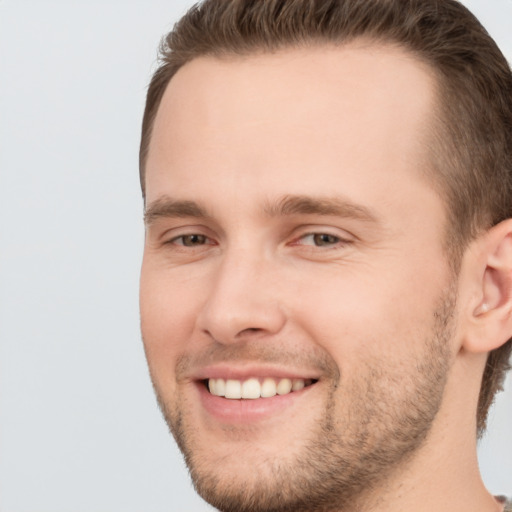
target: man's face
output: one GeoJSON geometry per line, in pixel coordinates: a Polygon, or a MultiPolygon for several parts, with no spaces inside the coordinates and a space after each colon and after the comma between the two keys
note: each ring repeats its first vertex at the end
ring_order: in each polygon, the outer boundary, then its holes
{"type": "Polygon", "coordinates": [[[428,72],[402,50],[358,45],[335,49],[324,47],[241,58],[198,58],[179,70],[166,91],[156,119],[148,157],[146,182],[147,230],[141,281],[142,332],[152,378],[163,412],[187,460],[198,491],[221,510],[316,510],[330,510],[363,495],[362,491],[388,477],[418,451],[433,424],[441,402],[450,359],[454,288],[443,251],[445,215],[441,199],[427,182],[429,114],[434,106],[434,86],[428,72]]]}

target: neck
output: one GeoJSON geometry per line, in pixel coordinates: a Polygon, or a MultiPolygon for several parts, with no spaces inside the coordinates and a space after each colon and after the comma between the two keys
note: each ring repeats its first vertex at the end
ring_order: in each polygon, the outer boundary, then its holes
{"type": "Polygon", "coordinates": [[[408,463],[403,465],[383,486],[368,497],[363,508],[359,507],[358,512],[409,512],[413,510],[417,512],[493,512],[501,512],[503,508],[486,489],[480,476],[476,454],[476,446],[470,447],[459,439],[450,439],[450,446],[441,447],[440,443],[433,443],[440,449],[434,452],[428,448],[428,442],[436,435],[432,433],[425,445],[408,463]],[[461,446],[466,452],[461,454],[461,446]]]}

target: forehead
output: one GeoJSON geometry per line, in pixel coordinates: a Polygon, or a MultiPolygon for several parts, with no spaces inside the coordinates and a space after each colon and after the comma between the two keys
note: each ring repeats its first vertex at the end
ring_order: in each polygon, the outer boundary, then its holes
{"type": "Polygon", "coordinates": [[[293,174],[293,181],[288,180],[288,193],[304,193],[293,188],[316,187],[319,169],[332,166],[334,158],[342,169],[357,174],[367,171],[374,174],[372,179],[393,179],[392,169],[407,167],[417,178],[428,164],[427,143],[435,97],[435,82],[429,69],[409,53],[400,48],[359,41],[343,47],[321,46],[239,57],[203,57],[195,59],[181,68],[168,85],[156,117],[146,165],[146,191],[149,202],[166,190],[170,174],[177,178],[181,174],[188,184],[198,180],[216,182],[215,174],[230,169],[235,180],[241,180],[252,189],[262,186],[261,175],[270,169],[275,172],[266,174],[267,184],[279,179],[278,174],[293,174]]]}

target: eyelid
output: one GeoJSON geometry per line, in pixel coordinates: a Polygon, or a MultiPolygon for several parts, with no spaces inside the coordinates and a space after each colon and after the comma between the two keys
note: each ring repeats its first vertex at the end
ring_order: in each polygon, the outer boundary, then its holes
{"type": "Polygon", "coordinates": [[[183,243],[183,238],[189,237],[196,236],[205,238],[205,242],[202,244],[197,244],[197,246],[202,246],[215,245],[215,241],[210,237],[202,233],[191,232],[187,232],[173,237],[163,243],[168,244],[173,244],[185,247],[192,247],[195,245],[188,246],[184,243],[179,244],[175,242],[181,238],[183,243]]]}
{"type": "Polygon", "coordinates": [[[315,225],[309,225],[307,226],[303,226],[293,234],[293,239],[291,243],[293,245],[304,245],[299,243],[299,241],[309,236],[322,235],[327,235],[338,239],[340,243],[348,244],[356,241],[357,237],[345,230],[331,226],[315,225]]]}
{"type": "Polygon", "coordinates": [[[298,240],[304,240],[310,238],[314,239],[313,240],[313,245],[314,245],[318,246],[316,238],[319,237],[326,237],[334,240],[330,241],[326,241],[325,244],[328,245],[335,245],[344,241],[340,237],[326,233],[311,233],[303,236],[298,240]]]}
{"type": "MultiPolygon", "coordinates": [[[[207,227],[203,225],[198,225],[192,224],[190,225],[181,225],[163,230],[157,237],[158,242],[164,245],[172,244],[176,240],[183,237],[195,235],[202,236],[211,241],[215,241],[215,234],[207,227]]],[[[179,246],[183,244],[175,244],[179,246]]]]}

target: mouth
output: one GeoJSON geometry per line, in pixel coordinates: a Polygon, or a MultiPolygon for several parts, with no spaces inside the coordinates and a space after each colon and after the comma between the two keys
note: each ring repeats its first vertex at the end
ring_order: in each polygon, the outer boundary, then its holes
{"type": "Polygon", "coordinates": [[[314,391],[317,387],[320,391],[320,376],[314,375],[309,369],[305,375],[300,371],[271,367],[239,367],[228,365],[218,365],[210,368],[204,368],[194,381],[198,395],[201,413],[206,413],[208,427],[217,424],[243,427],[247,425],[269,425],[270,422],[282,420],[284,414],[300,414],[301,407],[311,407],[311,396],[319,400],[322,395],[314,391]],[[216,423],[209,423],[213,419],[216,423]]]}
{"type": "Polygon", "coordinates": [[[211,378],[203,380],[204,385],[211,395],[224,398],[230,400],[254,400],[262,398],[271,398],[277,395],[282,396],[298,392],[317,383],[317,379],[285,378],[275,378],[269,377],[263,378],[251,377],[244,380],[216,378],[211,378]]]}

